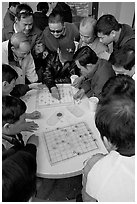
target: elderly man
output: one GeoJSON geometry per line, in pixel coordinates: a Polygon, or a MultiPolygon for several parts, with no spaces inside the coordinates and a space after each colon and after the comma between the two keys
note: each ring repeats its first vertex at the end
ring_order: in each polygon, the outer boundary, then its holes
{"type": "Polygon", "coordinates": [[[53,51],[57,51],[61,54],[60,55],[61,62],[71,61],[72,60],[75,49],[75,45],[74,41],[79,41],[79,32],[76,26],[72,23],[64,22],[64,20],[60,13],[55,11],[54,13],[54,11],[50,14],[49,18],[48,25],[43,32],[45,43],[46,47],[50,50],[53,51]]]}
{"type": "Polygon", "coordinates": [[[79,27],[80,33],[80,39],[78,47],[79,48],[83,46],[88,46],[96,53],[99,58],[108,59],[108,55],[107,50],[108,52],[108,47],[104,45],[102,44],[104,43],[99,42],[99,38],[96,37],[94,31],[94,29],[96,24],[96,20],[94,18],[90,17],[86,17],[82,19],[80,23],[80,29],[79,27]]]}
{"type": "Polygon", "coordinates": [[[16,33],[14,33],[11,38],[11,39],[2,43],[2,63],[11,65],[16,71],[18,74],[17,84],[25,84],[25,77],[28,79],[30,83],[37,82],[38,78],[37,74],[36,74],[34,62],[33,58],[30,52],[31,49],[29,41],[24,33],[20,32],[16,33]]]}

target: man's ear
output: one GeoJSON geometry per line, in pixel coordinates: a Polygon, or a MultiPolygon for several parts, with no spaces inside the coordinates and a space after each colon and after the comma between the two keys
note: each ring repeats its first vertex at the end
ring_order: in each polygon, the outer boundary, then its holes
{"type": "Polygon", "coordinates": [[[14,45],[13,47],[12,45],[11,49],[14,53],[15,50],[14,45]]]}
{"type": "Polygon", "coordinates": [[[116,32],[117,31],[113,30],[112,29],[111,34],[114,38],[116,36],[116,32]]]}
{"type": "Polygon", "coordinates": [[[108,151],[109,152],[113,150],[117,150],[117,147],[110,142],[106,137],[107,136],[103,136],[103,141],[105,146],[108,151]]]}
{"type": "Polygon", "coordinates": [[[9,84],[8,83],[7,81],[3,81],[2,84],[3,87],[5,87],[9,84]]]}
{"type": "Polygon", "coordinates": [[[10,129],[10,125],[11,124],[7,123],[2,127],[2,133],[9,135],[10,129]]]}

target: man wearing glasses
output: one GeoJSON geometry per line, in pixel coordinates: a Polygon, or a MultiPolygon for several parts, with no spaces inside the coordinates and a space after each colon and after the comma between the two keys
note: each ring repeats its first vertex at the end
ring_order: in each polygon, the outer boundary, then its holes
{"type": "Polygon", "coordinates": [[[70,61],[71,61],[75,50],[75,45],[74,41],[79,41],[79,32],[77,27],[72,23],[64,22],[64,20],[62,16],[57,12],[55,11],[54,13],[54,11],[49,15],[48,28],[47,26],[43,32],[45,43],[46,47],[50,50],[52,51],[56,51],[59,50],[61,54],[62,60],[63,62],[70,61]]]}

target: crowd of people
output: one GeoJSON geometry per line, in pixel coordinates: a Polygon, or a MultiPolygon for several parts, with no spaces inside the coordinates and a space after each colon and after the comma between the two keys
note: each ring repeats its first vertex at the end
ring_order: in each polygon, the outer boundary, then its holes
{"type": "Polygon", "coordinates": [[[100,154],[96,154],[86,162],[83,168],[83,179],[82,183],[83,187],[79,201],[88,202],[135,202],[135,30],[129,25],[119,23],[114,16],[110,14],[106,14],[102,16],[97,20],[92,17],[83,17],[78,27],[73,20],[71,9],[67,3],[61,2],[57,2],[49,13],[49,3],[45,2],[39,2],[35,14],[29,5],[25,3],[13,2],[9,2],[9,7],[6,13],[3,21],[2,36],[2,202],[27,202],[35,195],[36,189],[36,172],[37,166],[36,159],[36,155],[38,143],[38,137],[33,133],[25,144],[21,132],[26,131],[32,132],[38,128],[38,124],[33,121],[27,122],[26,119],[37,119],[41,117],[39,110],[31,113],[26,113],[26,104],[19,98],[32,89],[37,89],[41,84],[47,86],[52,96],[59,100],[60,96],[57,84],[62,83],[71,83],[70,77],[74,74],[78,76],[71,85],[78,89],[77,93],[74,95],[74,99],[81,99],[85,96],[90,97],[96,96],[99,100],[95,114],[95,124],[100,133],[103,142],[108,152],[106,155],[100,154]]]}

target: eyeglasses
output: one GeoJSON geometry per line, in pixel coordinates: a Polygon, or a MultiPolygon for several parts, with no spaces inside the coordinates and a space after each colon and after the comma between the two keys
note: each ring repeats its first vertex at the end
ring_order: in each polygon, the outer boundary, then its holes
{"type": "Polygon", "coordinates": [[[61,30],[53,30],[49,29],[51,33],[61,33],[63,31],[63,27],[61,30]]]}

